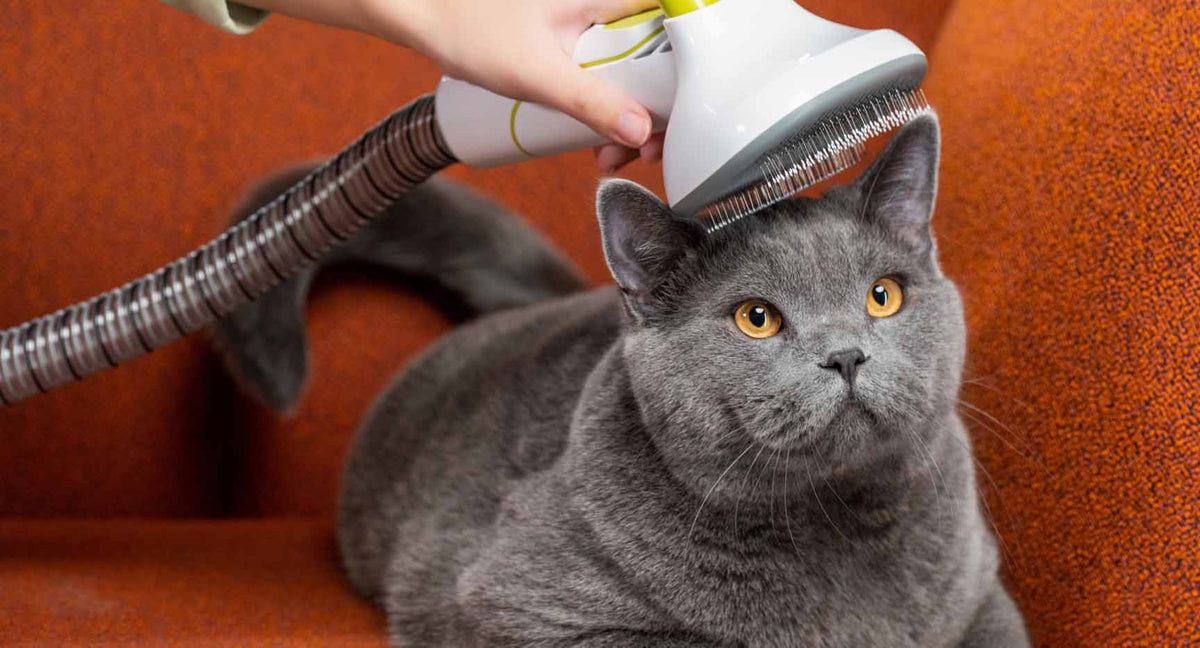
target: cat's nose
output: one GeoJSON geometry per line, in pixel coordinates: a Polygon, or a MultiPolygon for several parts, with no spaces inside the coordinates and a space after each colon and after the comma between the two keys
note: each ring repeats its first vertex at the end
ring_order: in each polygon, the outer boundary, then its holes
{"type": "Polygon", "coordinates": [[[859,366],[865,363],[868,359],[860,348],[855,347],[832,352],[819,366],[826,369],[836,370],[849,385],[853,387],[859,366]]]}

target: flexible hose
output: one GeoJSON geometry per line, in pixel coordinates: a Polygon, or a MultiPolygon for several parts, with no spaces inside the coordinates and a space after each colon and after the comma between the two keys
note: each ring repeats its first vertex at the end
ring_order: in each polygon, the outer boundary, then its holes
{"type": "Polygon", "coordinates": [[[334,244],[347,238],[391,203],[435,173],[456,161],[439,131],[432,95],[425,95],[397,111],[283,194],[203,247],[161,269],[97,297],[6,330],[0,336],[0,404],[7,405],[37,393],[42,393],[144,354],[202,328],[251,301],[325,254],[334,244]]]}

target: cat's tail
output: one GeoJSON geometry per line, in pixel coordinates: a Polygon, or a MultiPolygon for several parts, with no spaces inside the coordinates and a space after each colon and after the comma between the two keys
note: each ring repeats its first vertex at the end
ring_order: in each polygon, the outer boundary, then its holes
{"type": "MultiPolygon", "coordinates": [[[[520,306],[581,290],[584,284],[574,266],[538,233],[490,199],[449,180],[434,178],[415,188],[325,258],[214,325],[210,334],[228,369],[244,389],[278,411],[288,411],[296,404],[307,377],[308,365],[303,306],[313,277],[324,266],[347,263],[364,264],[392,269],[444,290],[449,299],[438,302],[457,318],[520,306]]],[[[306,175],[313,167],[300,167],[264,180],[234,212],[234,222],[244,219],[306,175]]]]}

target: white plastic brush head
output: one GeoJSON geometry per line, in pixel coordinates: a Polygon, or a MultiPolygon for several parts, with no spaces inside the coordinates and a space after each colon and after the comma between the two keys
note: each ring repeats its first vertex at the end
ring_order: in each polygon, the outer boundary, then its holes
{"type": "Polygon", "coordinates": [[[897,129],[918,116],[932,111],[922,90],[890,90],[865,100],[846,110],[837,111],[818,121],[817,125],[794,136],[760,157],[754,169],[755,177],[751,183],[696,211],[694,215],[701,219],[710,233],[798,193],[846,170],[861,161],[867,140],[897,129]]]}
{"type": "Polygon", "coordinates": [[[871,137],[893,130],[929,108],[917,89],[928,67],[924,54],[906,38],[891,30],[864,31],[818,18],[789,0],[725,0],[669,19],[664,23],[675,51],[678,82],[664,149],[664,182],[672,210],[705,218],[713,230],[795,193],[855,164],[861,157],[863,143],[871,137]]]}

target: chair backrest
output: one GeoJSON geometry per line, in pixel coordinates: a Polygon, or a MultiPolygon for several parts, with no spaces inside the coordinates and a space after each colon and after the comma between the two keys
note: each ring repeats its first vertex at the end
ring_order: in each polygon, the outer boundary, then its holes
{"type": "Polygon", "coordinates": [[[968,313],[969,363],[961,410],[973,431],[978,455],[991,477],[980,477],[1010,558],[1007,574],[1040,646],[1133,646],[1194,645],[1200,641],[1200,524],[1200,374],[1196,356],[1200,345],[1200,147],[1200,5],[1165,1],[1108,3],[1079,0],[959,0],[948,15],[933,55],[929,89],[944,126],[944,155],[936,226],[944,265],[963,290],[968,313]]]}

